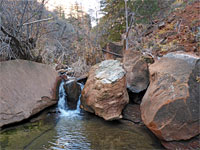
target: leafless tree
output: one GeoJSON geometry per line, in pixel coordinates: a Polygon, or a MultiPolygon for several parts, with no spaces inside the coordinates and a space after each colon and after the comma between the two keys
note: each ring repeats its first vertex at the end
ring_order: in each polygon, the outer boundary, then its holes
{"type": "Polygon", "coordinates": [[[16,0],[17,1],[9,0],[0,0],[1,6],[0,4],[1,18],[0,39],[0,56],[3,57],[7,57],[4,59],[12,59],[16,58],[27,59],[33,60],[36,57],[34,52],[32,51],[35,47],[38,39],[41,36],[42,30],[45,30],[45,21],[49,20],[44,18],[48,17],[44,15],[45,10],[44,6],[47,1],[46,0],[42,0],[40,3],[36,1],[32,1],[16,0]]]}
{"type": "MultiPolygon", "coordinates": [[[[126,25],[126,36],[127,34],[128,35],[128,25],[129,27],[128,22],[128,13],[127,0],[123,0],[125,1],[125,11],[126,25]]],[[[125,39],[126,41],[126,48],[125,48],[127,51],[128,47],[128,36],[125,37],[127,38],[125,39]]]]}
{"type": "Polygon", "coordinates": [[[97,62],[97,56],[101,57],[100,51],[97,51],[98,47],[94,40],[91,30],[90,18],[89,15],[83,12],[77,4],[75,10],[80,14],[73,16],[72,12],[67,19],[66,16],[61,14],[62,7],[57,7],[58,10],[51,12],[46,10],[45,6],[48,2],[48,0],[41,0],[41,2],[34,1],[16,0],[15,1],[11,0],[0,0],[1,23],[0,36],[0,57],[6,59],[13,59],[17,58],[37,61],[41,61],[44,63],[63,63],[69,65],[76,66],[83,63],[84,68],[89,68],[84,66],[93,64],[97,62]]]}

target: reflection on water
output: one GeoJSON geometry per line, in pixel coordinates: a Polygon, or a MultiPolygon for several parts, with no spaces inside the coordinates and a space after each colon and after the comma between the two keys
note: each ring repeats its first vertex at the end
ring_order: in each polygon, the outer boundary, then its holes
{"type": "Polygon", "coordinates": [[[136,127],[131,123],[130,125],[118,122],[106,122],[102,119],[88,113],[82,112],[80,115],[73,118],[69,117],[60,116],[56,114],[46,115],[46,118],[43,119],[34,123],[29,123],[9,129],[1,131],[0,142],[2,150],[22,150],[20,149],[33,150],[45,149],[56,150],[92,150],[125,150],[142,149],[146,150],[157,149],[161,149],[160,145],[158,144],[156,139],[143,127],[136,127]]]}
{"type": "Polygon", "coordinates": [[[20,149],[33,150],[45,149],[56,150],[125,150],[142,149],[146,150],[155,149],[160,149],[162,148],[156,139],[149,132],[145,127],[137,127],[130,123],[126,123],[117,121],[111,122],[107,122],[100,118],[93,115],[80,110],[78,106],[78,109],[73,111],[67,110],[60,113],[50,113],[44,112],[42,119],[31,123],[31,122],[15,127],[0,131],[0,144],[2,150],[22,150],[20,149]]]}

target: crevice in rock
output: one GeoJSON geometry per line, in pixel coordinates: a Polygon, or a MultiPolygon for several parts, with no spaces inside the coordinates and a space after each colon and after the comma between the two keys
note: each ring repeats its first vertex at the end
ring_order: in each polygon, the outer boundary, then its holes
{"type": "Polygon", "coordinates": [[[77,77],[77,82],[83,84],[84,86],[88,78],[87,76],[85,77],[86,76],[78,78],[77,77]]]}
{"type": "Polygon", "coordinates": [[[128,89],[127,90],[129,97],[129,103],[132,104],[140,104],[142,100],[142,99],[144,96],[147,90],[147,89],[142,91],[138,93],[134,93],[128,89]]]}

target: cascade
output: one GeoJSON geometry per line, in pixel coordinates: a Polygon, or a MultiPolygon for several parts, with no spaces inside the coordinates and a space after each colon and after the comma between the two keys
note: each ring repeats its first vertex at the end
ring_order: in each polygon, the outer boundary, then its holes
{"type": "MultiPolygon", "coordinates": [[[[79,99],[78,101],[76,110],[69,110],[66,103],[67,99],[66,94],[64,87],[65,82],[63,81],[62,81],[59,87],[59,95],[58,108],[59,112],[60,110],[61,116],[69,116],[67,117],[71,116],[69,117],[77,116],[79,115],[81,110],[80,107],[80,99],[81,95],[80,94],[79,99]]],[[[82,90],[84,86],[83,84],[79,83],[78,84],[80,85],[81,89],[82,90]]]]}

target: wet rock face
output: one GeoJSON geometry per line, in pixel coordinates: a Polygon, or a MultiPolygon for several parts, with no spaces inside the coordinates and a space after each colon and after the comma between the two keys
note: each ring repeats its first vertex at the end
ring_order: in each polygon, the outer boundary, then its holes
{"type": "Polygon", "coordinates": [[[172,141],[168,142],[164,141],[161,141],[162,145],[168,150],[174,150],[178,149],[183,150],[195,150],[200,149],[200,144],[199,139],[200,141],[200,135],[196,136],[189,140],[178,142],[180,141],[172,141]]]}
{"type": "Polygon", "coordinates": [[[119,61],[115,60],[106,60],[101,63],[94,66],[90,70],[88,79],[82,92],[81,103],[81,107],[85,110],[89,112],[95,113],[97,115],[104,118],[106,120],[113,120],[122,118],[121,114],[122,110],[129,100],[128,95],[126,88],[125,71],[122,67],[122,65],[119,61]]]}
{"type": "Polygon", "coordinates": [[[166,141],[170,141],[187,140],[199,134],[200,132],[200,120],[199,111],[200,95],[199,91],[200,83],[196,80],[200,75],[200,62],[199,57],[195,57],[191,55],[186,57],[183,59],[179,58],[180,54],[173,53],[157,61],[152,65],[150,67],[150,84],[145,95],[142,100],[141,107],[142,119],[145,124],[155,135],[161,139],[166,141]]]}
{"type": "Polygon", "coordinates": [[[128,120],[134,123],[139,124],[143,124],[142,121],[141,116],[140,105],[132,104],[128,104],[123,111],[123,119],[128,120]]]}
{"type": "Polygon", "coordinates": [[[65,91],[67,95],[67,107],[72,110],[75,110],[77,106],[77,103],[79,99],[79,97],[81,93],[81,88],[79,84],[78,85],[77,81],[74,80],[66,82],[65,86],[64,84],[65,91]]]}
{"type": "Polygon", "coordinates": [[[131,50],[126,50],[124,56],[123,61],[124,67],[127,73],[126,72],[127,87],[130,91],[134,93],[138,93],[145,90],[148,86],[149,84],[149,74],[148,65],[145,61],[141,56],[142,56],[140,52],[131,50]]]}
{"type": "Polygon", "coordinates": [[[0,62],[0,127],[9,124],[21,121],[28,118],[33,115],[48,107],[57,103],[58,98],[56,94],[57,85],[59,78],[57,78],[57,73],[53,69],[46,65],[33,62],[24,60],[14,60],[12,61],[0,62]]]}

